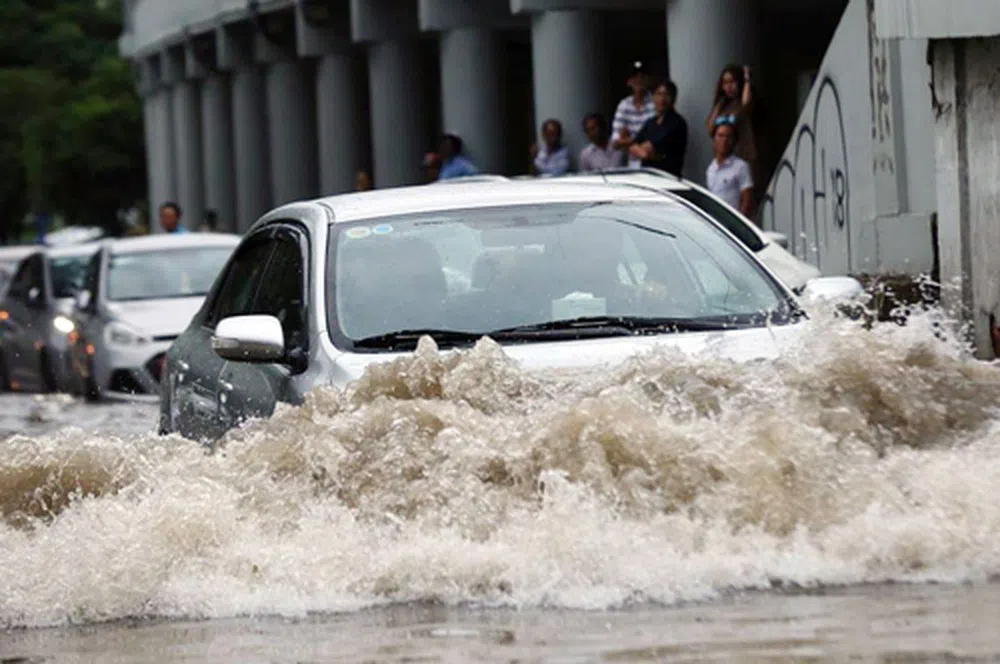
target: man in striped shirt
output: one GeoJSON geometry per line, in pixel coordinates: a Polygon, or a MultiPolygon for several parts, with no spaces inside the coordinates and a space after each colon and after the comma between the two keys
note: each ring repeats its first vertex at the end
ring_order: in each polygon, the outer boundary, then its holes
{"type": "MultiPolygon", "coordinates": [[[[612,141],[615,148],[621,150],[627,154],[629,147],[645,122],[656,115],[652,94],[649,88],[649,77],[641,61],[635,61],[627,84],[632,88],[633,94],[621,100],[616,109],[612,124],[612,141]]],[[[641,160],[629,155],[628,162],[629,167],[637,169],[641,167],[641,160]]]]}

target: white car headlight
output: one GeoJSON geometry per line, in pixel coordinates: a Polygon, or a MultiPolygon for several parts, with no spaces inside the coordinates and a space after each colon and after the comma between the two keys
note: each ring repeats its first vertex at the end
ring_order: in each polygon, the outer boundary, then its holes
{"type": "Polygon", "coordinates": [[[149,342],[150,339],[137,330],[121,322],[111,322],[105,329],[105,340],[108,345],[124,346],[141,345],[149,342]]]}
{"type": "Polygon", "coordinates": [[[62,334],[66,334],[67,335],[74,331],[75,327],[75,323],[68,317],[60,314],[55,316],[52,321],[54,329],[62,334]]]}

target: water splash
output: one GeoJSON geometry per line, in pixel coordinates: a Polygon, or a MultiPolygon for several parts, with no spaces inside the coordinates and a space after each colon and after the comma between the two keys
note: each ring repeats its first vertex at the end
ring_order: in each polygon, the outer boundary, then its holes
{"type": "Polygon", "coordinates": [[[742,364],[663,350],[636,357],[611,372],[526,373],[488,339],[466,353],[442,353],[425,341],[415,355],[375,368],[347,390],[318,389],[299,408],[281,407],[272,418],[229,433],[213,453],[178,437],[100,436],[71,428],[45,437],[12,436],[0,448],[0,624],[41,625],[142,616],[216,617],[250,613],[301,614],[412,600],[593,608],[705,598],[733,589],[878,581],[980,578],[1000,572],[1000,506],[994,495],[1000,479],[1000,367],[971,360],[931,315],[916,315],[904,326],[885,324],[866,331],[856,323],[817,316],[809,331],[777,361],[742,364]]]}

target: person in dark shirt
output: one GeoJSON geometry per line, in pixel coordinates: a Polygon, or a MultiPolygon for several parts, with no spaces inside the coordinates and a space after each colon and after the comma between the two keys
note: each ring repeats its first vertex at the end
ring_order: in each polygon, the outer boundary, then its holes
{"type": "Polygon", "coordinates": [[[641,160],[642,166],[656,168],[666,171],[681,178],[687,145],[688,135],[687,124],[683,117],[673,109],[678,89],[672,81],[667,80],[660,83],[655,89],[653,98],[656,114],[643,125],[629,149],[630,155],[641,160]]]}

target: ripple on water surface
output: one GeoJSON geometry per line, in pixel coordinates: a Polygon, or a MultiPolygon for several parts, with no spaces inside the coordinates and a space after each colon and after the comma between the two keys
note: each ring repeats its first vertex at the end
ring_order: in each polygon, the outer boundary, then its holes
{"type": "Polygon", "coordinates": [[[543,375],[523,371],[489,340],[466,352],[440,353],[427,343],[413,356],[371,370],[348,390],[317,389],[301,408],[281,407],[272,419],[229,433],[214,454],[178,437],[91,433],[75,428],[48,435],[9,437],[0,449],[0,625],[40,625],[141,616],[216,617],[255,613],[296,615],[407,601],[431,601],[525,607],[613,608],[634,602],[672,602],[712,597],[726,590],[893,580],[954,580],[986,577],[1000,572],[1000,500],[1000,442],[995,409],[1000,402],[1000,368],[970,360],[955,344],[935,338],[927,316],[867,331],[848,321],[819,321],[776,362],[743,364],[664,351],[636,358],[613,370],[543,375]]]}

